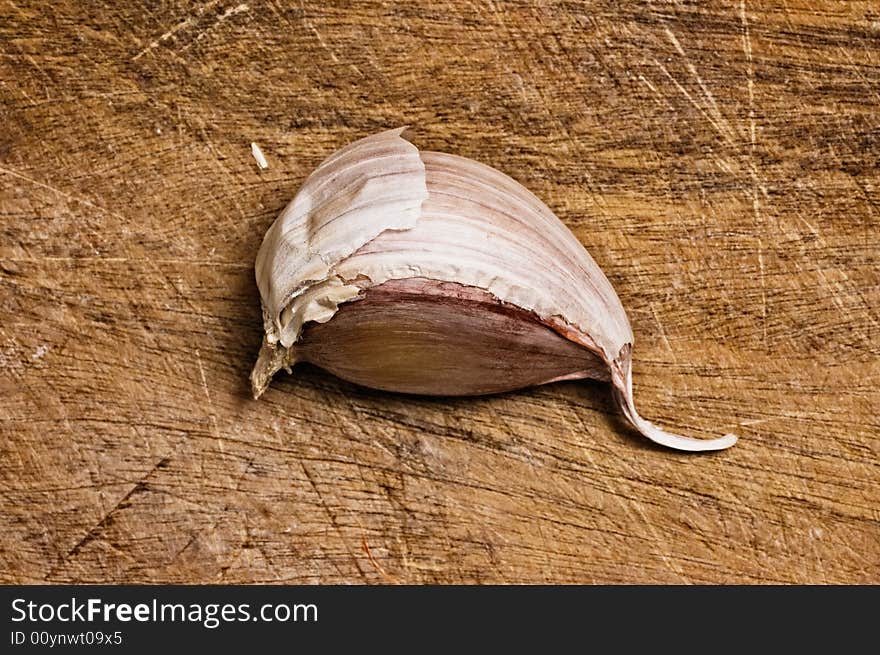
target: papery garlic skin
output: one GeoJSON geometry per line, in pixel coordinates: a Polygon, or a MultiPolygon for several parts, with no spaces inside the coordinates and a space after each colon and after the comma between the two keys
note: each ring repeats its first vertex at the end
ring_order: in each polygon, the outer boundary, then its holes
{"type": "Polygon", "coordinates": [[[263,307],[266,338],[251,380],[257,397],[276,371],[299,361],[310,361],[364,386],[414,393],[451,394],[491,393],[564,379],[594,378],[612,380],[615,398],[628,420],[643,434],[658,443],[685,450],[715,450],[731,446],[736,436],[702,441],[667,433],[640,417],[634,407],[631,383],[632,332],[625,312],[608,279],[582,245],[546,205],[516,181],[491,167],[454,155],[419,151],[395,129],[359,140],[330,156],[312,174],[266,234],[257,258],[256,271],[263,307]],[[449,375],[434,376],[390,352],[409,353],[412,361],[443,367],[447,360],[433,357],[431,349],[461,356],[449,375]],[[381,337],[368,341],[357,329],[357,315],[385,323],[389,352],[383,355],[381,337]],[[479,342],[482,329],[499,336],[482,350],[497,351],[487,357],[458,337],[466,333],[479,342]],[[491,385],[479,379],[486,368],[505,372],[491,385]],[[398,366],[394,374],[383,368],[382,356],[394,359],[398,366]],[[467,295],[483,310],[459,302],[467,295]],[[570,350],[566,343],[578,344],[583,354],[570,350]],[[507,340],[506,332],[529,338],[507,340]],[[342,306],[345,316],[332,322],[342,306]]]}
{"type": "Polygon", "coordinates": [[[421,152],[425,164],[428,197],[423,204],[418,222],[409,230],[384,232],[339,264],[337,271],[345,280],[364,275],[376,285],[390,279],[421,277],[452,282],[484,289],[500,300],[530,311],[547,320],[557,317],[591,339],[591,347],[598,347],[609,361],[633,338],[628,319],[609,281],[588,252],[546,205],[511,178],[490,167],[462,157],[434,152],[421,152]]]}
{"type": "Polygon", "coordinates": [[[356,296],[360,289],[344,282],[333,270],[340,262],[386,230],[402,230],[414,227],[419,219],[422,203],[427,197],[424,166],[417,147],[400,137],[403,127],[359,140],[331,155],[309,176],[294,198],[277,218],[265,236],[256,260],[256,276],[263,304],[266,335],[268,343],[289,346],[295,342],[303,324],[311,320],[328,321],[337,305],[356,296]],[[327,294],[309,294],[307,290],[321,284],[327,294]]]}

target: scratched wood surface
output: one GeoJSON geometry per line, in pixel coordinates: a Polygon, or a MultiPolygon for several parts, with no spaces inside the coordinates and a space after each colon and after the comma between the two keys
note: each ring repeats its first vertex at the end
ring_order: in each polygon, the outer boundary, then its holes
{"type": "Polygon", "coordinates": [[[0,582],[93,582],[486,583],[493,582],[762,583],[880,583],[880,260],[880,9],[876,2],[439,2],[433,3],[93,2],[0,1],[0,582]],[[590,250],[617,289],[636,332],[635,393],[645,416],[692,434],[739,433],[742,442],[726,453],[697,457],[654,448],[624,426],[601,383],[568,383],[483,399],[432,400],[365,391],[308,366],[278,380],[258,403],[249,398],[247,377],[262,336],[253,261],[264,232],[310,170],[335,149],[368,133],[410,123],[415,144],[474,157],[511,174],[542,197],[590,250]],[[261,171],[250,154],[252,140],[261,146],[270,167],[261,171]]]}

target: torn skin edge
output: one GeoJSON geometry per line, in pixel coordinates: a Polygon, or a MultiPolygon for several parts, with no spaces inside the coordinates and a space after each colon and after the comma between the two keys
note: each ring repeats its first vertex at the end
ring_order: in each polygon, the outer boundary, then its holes
{"type": "Polygon", "coordinates": [[[632,387],[632,344],[625,344],[611,365],[613,397],[627,420],[644,436],[654,442],[666,447],[682,451],[695,452],[714,451],[726,449],[734,445],[738,440],[737,436],[730,434],[710,439],[697,439],[667,432],[640,416],[635,408],[632,387]]]}
{"type": "MultiPolygon", "coordinates": [[[[284,340],[289,324],[284,326],[279,323],[279,331],[275,334],[267,332],[264,336],[257,360],[250,375],[251,386],[254,399],[258,399],[266,390],[277,372],[284,368],[290,375],[293,365],[298,361],[295,346],[305,325],[312,322],[327,322],[336,314],[340,305],[359,300],[363,297],[363,288],[340,278],[334,274],[310,287],[306,287],[294,295],[294,299],[332,281],[338,281],[339,286],[324,287],[325,291],[348,289],[357,291],[344,299],[332,298],[330,293],[313,298],[300,310],[302,320],[296,322],[297,329],[290,344],[285,346],[284,340]]],[[[291,305],[287,304],[281,312],[279,317],[289,310],[291,305]]],[[[268,314],[264,308],[264,318],[268,314]]]]}
{"type": "MultiPolygon", "coordinates": [[[[264,330],[272,342],[279,341],[289,346],[295,341],[282,326],[281,314],[289,308],[294,298],[327,280],[339,263],[386,231],[411,229],[421,217],[422,205],[428,196],[424,164],[417,146],[399,135],[409,126],[404,126],[360,139],[332,153],[307,178],[294,197],[284,208],[265,235],[257,256],[255,271],[264,309],[264,330]],[[385,205],[386,215],[382,220],[370,216],[367,224],[377,228],[374,234],[352,240],[351,229],[342,231],[343,239],[332,239],[324,251],[311,245],[314,234],[311,229],[305,237],[307,252],[304,260],[298,262],[299,272],[308,271],[307,278],[295,281],[295,288],[288,290],[286,282],[277,280],[273,262],[277,254],[271,248],[287,243],[288,234],[298,221],[311,220],[308,215],[315,209],[308,194],[328,180],[332,182],[352,169],[358,169],[362,161],[388,156],[386,149],[394,147],[397,156],[411,163],[413,167],[393,172],[411,192],[401,197],[397,192],[389,194],[386,188],[374,189],[376,179],[388,177],[385,173],[377,177],[366,174],[355,175],[341,186],[350,203],[340,215],[361,215],[371,207],[385,205]],[[359,150],[360,159],[337,170],[340,158],[359,150]],[[276,295],[275,285],[280,286],[283,298],[280,302],[276,295]],[[378,150],[369,157],[370,147],[378,150]],[[389,214],[395,216],[395,220],[388,219],[389,214]]],[[[292,250],[297,252],[302,244],[297,244],[292,250]]]]}
{"type": "Polygon", "coordinates": [[[352,280],[342,279],[331,270],[331,275],[299,290],[292,296],[290,301],[279,313],[279,320],[273,319],[263,306],[264,319],[269,319],[266,325],[273,328],[273,333],[268,331],[264,336],[257,360],[250,375],[252,393],[255,400],[261,396],[269,386],[274,375],[283,368],[288,374],[292,373],[292,368],[298,361],[295,345],[298,340],[305,325],[312,322],[326,322],[332,319],[341,305],[360,300],[363,296],[363,291],[370,286],[368,278],[352,280]],[[293,300],[334,280],[339,282],[339,286],[331,286],[329,290],[356,289],[356,293],[342,300],[332,298],[329,294],[311,299],[310,303],[324,310],[319,314],[308,311],[308,307],[303,308],[302,313],[305,319],[298,323],[298,327],[290,345],[284,345],[283,340],[289,325],[282,325],[280,317],[289,310],[293,300]],[[278,324],[277,333],[274,330],[278,324]]]}
{"type": "MultiPolygon", "coordinates": [[[[287,326],[280,320],[272,319],[264,307],[263,311],[264,319],[269,319],[266,325],[277,326],[277,332],[268,332],[265,336],[256,362],[250,375],[253,396],[256,400],[265,392],[275,374],[283,368],[290,375],[293,365],[299,361],[295,353],[295,346],[306,324],[313,322],[326,322],[332,319],[341,306],[362,299],[366,290],[389,281],[409,278],[391,278],[376,284],[368,276],[361,274],[352,279],[340,278],[332,268],[328,277],[322,280],[313,280],[311,286],[305,286],[292,295],[288,304],[281,310],[279,317],[289,311],[293,300],[335,278],[342,283],[342,288],[358,288],[358,293],[352,297],[338,302],[327,296],[314,298],[310,301],[333,311],[323,315],[319,319],[309,318],[299,323],[291,344],[285,346],[283,336],[287,331],[287,326]]],[[[430,282],[451,284],[474,289],[490,295],[503,305],[508,305],[531,314],[534,320],[552,330],[561,336],[581,346],[604,361],[609,369],[613,370],[608,356],[589,335],[585,334],[569,323],[560,315],[542,316],[533,309],[510,303],[493,294],[489,289],[474,285],[465,285],[453,280],[423,276],[417,276],[430,282]]],[[[583,376],[547,380],[544,384],[565,379],[583,379],[583,376]]],[[[593,378],[608,382],[611,378],[610,370],[607,376],[593,378]]]]}
{"type": "Polygon", "coordinates": [[[310,322],[325,323],[335,315],[340,305],[359,298],[362,294],[362,289],[347,282],[334,273],[320,282],[306,288],[282,310],[279,316],[279,325],[278,342],[288,348],[298,341],[303,327],[310,322]]]}

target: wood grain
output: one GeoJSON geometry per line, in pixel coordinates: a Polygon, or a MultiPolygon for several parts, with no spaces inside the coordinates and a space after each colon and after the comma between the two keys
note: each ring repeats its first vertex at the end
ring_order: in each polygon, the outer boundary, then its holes
{"type": "Polygon", "coordinates": [[[15,0],[0,4],[0,503],[0,582],[389,582],[880,583],[880,175],[880,10],[875,2],[574,2],[296,3],[235,1],[120,3],[15,0]],[[740,444],[718,455],[690,456],[652,447],[623,426],[602,383],[566,383],[483,399],[437,400],[367,391],[307,366],[276,381],[260,402],[250,400],[247,377],[262,336],[253,262],[262,235],[308,173],[331,151],[362,135],[408,123],[417,146],[474,157],[512,175],[546,201],[594,255],[619,293],[636,332],[635,394],[646,417],[693,434],[739,433],[740,444]],[[249,151],[252,140],[261,146],[270,167],[260,171],[249,151]]]}

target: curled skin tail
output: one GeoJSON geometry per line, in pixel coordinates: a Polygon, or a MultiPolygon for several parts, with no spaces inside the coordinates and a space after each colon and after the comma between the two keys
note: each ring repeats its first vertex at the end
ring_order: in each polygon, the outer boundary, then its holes
{"type": "Polygon", "coordinates": [[[667,447],[679,450],[693,452],[723,450],[732,446],[737,442],[738,438],[732,434],[710,439],[697,439],[667,432],[641,417],[636,410],[633,397],[632,386],[632,346],[628,344],[621,349],[620,353],[611,365],[612,373],[613,397],[627,419],[640,433],[652,441],[667,447]]]}

